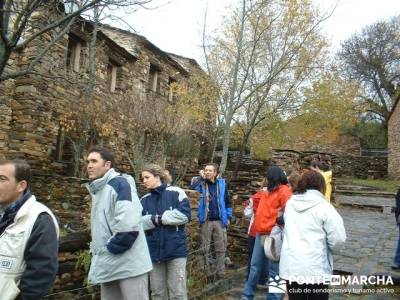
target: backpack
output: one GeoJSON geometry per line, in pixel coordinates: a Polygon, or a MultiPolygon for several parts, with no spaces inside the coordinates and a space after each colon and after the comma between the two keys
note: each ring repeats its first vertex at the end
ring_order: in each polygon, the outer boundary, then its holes
{"type": "Polygon", "coordinates": [[[283,239],[283,229],[280,225],[275,225],[272,229],[269,235],[266,236],[264,243],[264,251],[267,258],[273,261],[279,261],[282,247],[283,239]]]}

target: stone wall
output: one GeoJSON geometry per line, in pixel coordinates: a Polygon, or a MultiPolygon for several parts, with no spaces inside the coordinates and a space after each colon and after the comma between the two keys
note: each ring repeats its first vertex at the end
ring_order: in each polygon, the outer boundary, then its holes
{"type": "Polygon", "coordinates": [[[381,179],[387,178],[388,173],[387,164],[388,160],[387,157],[370,157],[362,156],[358,157],[350,156],[338,156],[333,159],[333,169],[334,173],[338,176],[350,176],[358,178],[381,179]]]}
{"type": "Polygon", "coordinates": [[[275,149],[272,158],[272,163],[281,167],[285,170],[293,169],[299,171],[304,168],[308,168],[312,160],[318,160],[324,162],[332,167],[335,176],[351,176],[359,178],[366,178],[377,179],[386,178],[388,173],[387,166],[387,157],[381,157],[354,156],[348,155],[335,155],[328,153],[309,151],[302,152],[291,150],[287,150],[275,149]]]}
{"type": "MultiPolygon", "coordinates": [[[[12,124],[12,103],[13,95],[15,87],[15,80],[8,80],[8,81],[0,83],[0,114],[1,118],[0,125],[0,159],[4,159],[6,158],[5,154],[8,152],[9,142],[9,136],[12,124]]],[[[10,71],[15,71],[15,66],[17,62],[17,58],[13,55],[12,55],[9,60],[5,70],[10,71]]]]}
{"type": "MultiPolygon", "coordinates": [[[[71,178],[54,175],[49,175],[33,174],[31,185],[31,190],[38,200],[46,205],[52,210],[58,221],[60,229],[59,271],[52,292],[53,293],[82,287],[86,274],[84,270],[75,266],[83,250],[88,249],[90,221],[90,199],[86,189],[82,185],[86,181],[76,178],[71,178]],[[71,243],[71,235],[76,242],[71,243]]],[[[51,299],[68,299],[71,295],[67,293],[65,294],[58,294],[51,299]]]]}
{"type": "MultiPolygon", "coordinates": [[[[0,96],[0,111],[1,119],[2,119],[0,123],[0,149],[3,149],[3,151],[0,151],[0,159],[4,159],[5,157],[4,153],[8,151],[8,145],[9,137],[8,135],[10,131],[11,122],[12,118],[11,113],[11,100],[9,97],[5,96],[0,96]]],[[[1,89],[0,92],[2,92],[1,89]]]]}
{"type": "Polygon", "coordinates": [[[12,111],[11,107],[12,99],[14,88],[14,80],[10,80],[5,83],[0,84],[0,114],[1,118],[0,127],[0,159],[5,159],[5,154],[8,150],[9,142],[9,135],[11,126],[12,118],[12,111]]]}
{"type": "Polygon", "coordinates": [[[296,139],[280,148],[293,149],[301,152],[308,151],[314,151],[324,153],[331,153],[337,155],[352,155],[356,156],[360,155],[361,147],[361,143],[359,138],[351,135],[345,134],[339,134],[335,140],[330,142],[321,142],[326,140],[326,139],[321,132],[320,134],[314,137],[312,141],[296,140],[296,139]]]}
{"type": "Polygon", "coordinates": [[[400,101],[398,101],[394,108],[388,123],[388,148],[389,152],[388,159],[388,172],[390,177],[400,180],[400,105],[400,101]]]}
{"type": "Polygon", "coordinates": [[[260,149],[257,146],[257,150],[252,148],[250,152],[252,153],[255,151],[262,157],[271,158],[274,151],[274,149],[289,149],[301,152],[308,151],[312,151],[324,153],[329,153],[337,155],[350,155],[359,156],[361,153],[361,142],[359,138],[348,134],[339,134],[333,138],[332,137],[328,138],[325,132],[320,132],[308,137],[302,135],[298,136],[286,135],[282,138],[276,139],[273,132],[263,132],[261,137],[263,140],[264,149],[260,149]]]}
{"type": "Polygon", "coordinates": [[[61,229],[68,226],[68,230],[73,231],[80,231],[89,230],[89,225],[90,221],[88,217],[90,210],[90,198],[84,184],[87,180],[71,177],[66,177],[54,175],[50,175],[34,174],[31,185],[31,189],[37,198],[46,205],[49,206],[57,217],[61,229]]]}
{"type": "Polygon", "coordinates": [[[328,153],[319,152],[313,151],[306,151],[302,152],[288,149],[274,149],[272,157],[272,164],[277,165],[286,171],[293,170],[300,172],[301,170],[309,167],[312,161],[317,160],[321,161],[334,168],[334,161],[335,155],[328,153]]]}

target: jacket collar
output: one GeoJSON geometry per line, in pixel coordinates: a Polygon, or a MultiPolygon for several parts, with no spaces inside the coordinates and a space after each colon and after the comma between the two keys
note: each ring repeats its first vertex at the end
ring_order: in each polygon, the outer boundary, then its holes
{"type": "Polygon", "coordinates": [[[218,180],[218,178],[214,178],[216,179],[214,181],[208,180],[210,179],[205,179],[205,182],[208,184],[217,184],[218,180]]]}
{"type": "Polygon", "coordinates": [[[17,212],[22,206],[32,195],[31,191],[28,189],[26,189],[22,195],[14,202],[7,206],[4,212],[4,216],[8,214],[12,214],[17,212]]]}
{"type": "Polygon", "coordinates": [[[317,190],[313,189],[309,189],[304,192],[306,193],[293,195],[291,199],[291,203],[294,208],[297,212],[300,212],[305,211],[315,206],[323,203],[327,203],[326,199],[325,199],[324,195],[317,190]]]}
{"type": "Polygon", "coordinates": [[[113,178],[117,176],[118,176],[119,173],[116,172],[114,168],[112,168],[106,172],[101,178],[98,178],[92,181],[87,183],[86,186],[88,190],[90,193],[94,193],[104,188],[105,185],[113,178]]]}
{"type": "Polygon", "coordinates": [[[167,185],[168,184],[162,183],[161,185],[155,188],[150,190],[151,193],[154,194],[158,194],[158,195],[160,194],[166,189],[167,185]]]}
{"type": "Polygon", "coordinates": [[[28,200],[28,199],[32,197],[32,192],[28,189],[26,189],[22,195],[14,202],[5,208],[4,213],[1,219],[0,220],[0,233],[2,233],[5,229],[7,227],[12,223],[13,223],[16,216],[20,209],[28,200]]]}

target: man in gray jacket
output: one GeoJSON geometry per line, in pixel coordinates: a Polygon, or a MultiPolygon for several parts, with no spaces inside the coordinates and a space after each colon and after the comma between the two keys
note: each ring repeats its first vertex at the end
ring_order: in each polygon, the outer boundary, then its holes
{"type": "Polygon", "coordinates": [[[91,223],[92,242],[90,247],[92,255],[92,260],[89,275],[89,283],[101,284],[101,300],[110,300],[148,299],[148,273],[153,268],[141,221],[142,207],[138,198],[134,180],[131,176],[116,172],[113,167],[114,161],[113,155],[109,150],[102,148],[91,148],[87,160],[87,170],[90,181],[86,186],[92,198],[91,223]]]}

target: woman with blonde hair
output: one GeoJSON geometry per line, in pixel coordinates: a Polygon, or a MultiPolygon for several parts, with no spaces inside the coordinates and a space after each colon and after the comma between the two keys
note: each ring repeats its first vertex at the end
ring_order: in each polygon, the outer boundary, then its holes
{"type": "Polygon", "coordinates": [[[191,210],[188,198],[185,193],[181,188],[170,185],[172,179],[168,171],[155,164],[148,164],[142,170],[141,175],[144,185],[150,192],[142,197],[141,201],[143,208],[142,217],[142,221],[153,264],[153,269],[150,274],[150,283],[152,299],[187,299],[186,274],[187,246],[185,228],[185,224],[189,222],[191,218],[191,210]]]}

